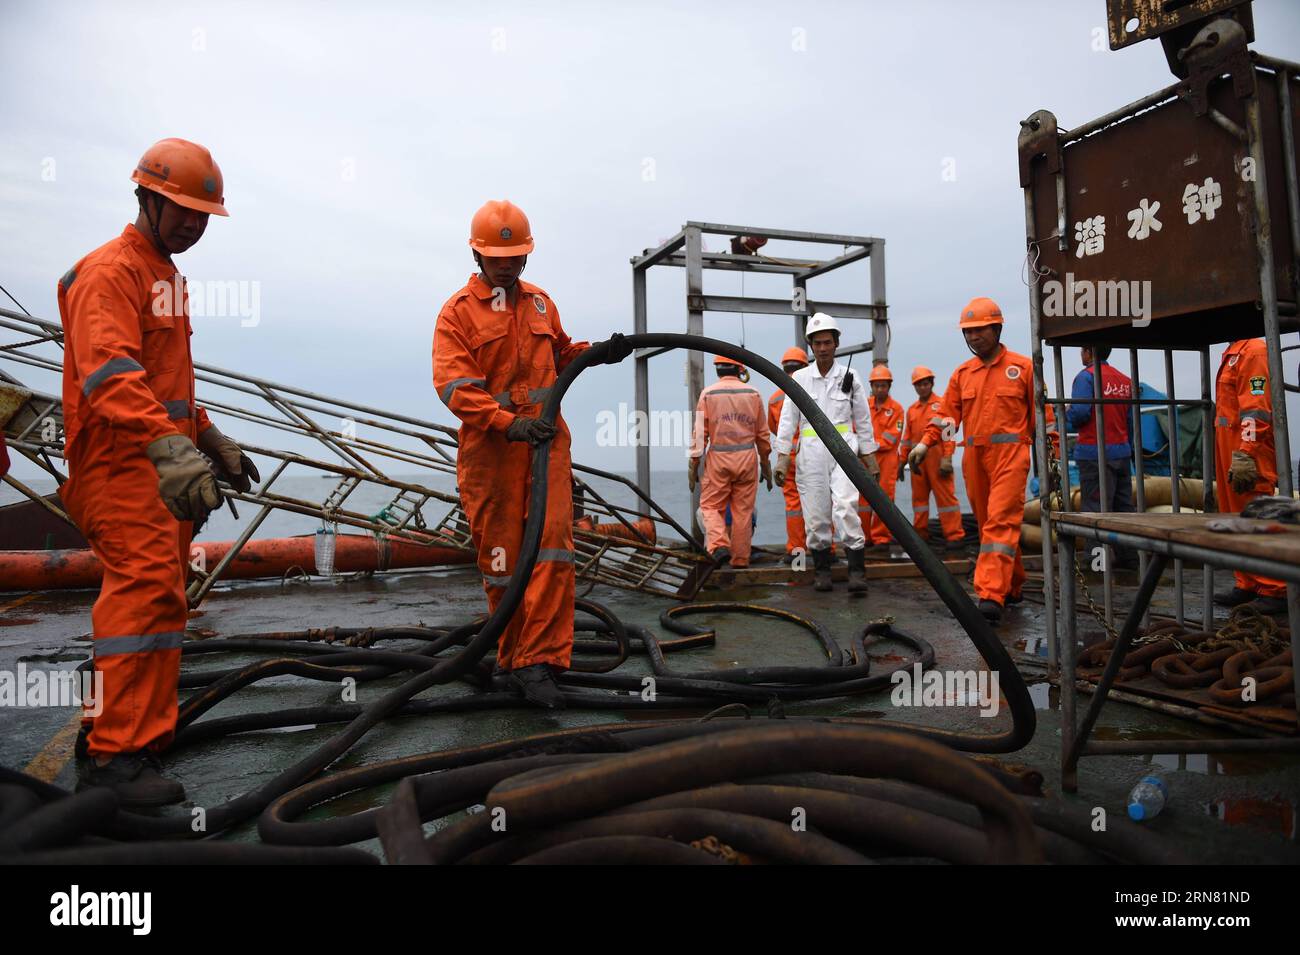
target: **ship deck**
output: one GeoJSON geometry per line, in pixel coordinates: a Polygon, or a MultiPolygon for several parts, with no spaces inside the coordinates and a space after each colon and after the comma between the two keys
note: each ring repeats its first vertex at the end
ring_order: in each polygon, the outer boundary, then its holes
{"type": "MultiPolygon", "coordinates": [[[[1180,844],[1192,858],[1234,862],[1300,862],[1296,825],[1300,786],[1300,757],[1267,755],[1107,756],[1082,760],[1077,794],[1061,793],[1058,691],[1047,682],[1044,611],[1032,598],[1007,612],[998,635],[1022,665],[1038,713],[1036,734],[1026,748],[1002,758],[1042,772],[1046,794],[1123,815],[1127,791],[1154,764],[1169,772],[1171,804],[1148,826],[1180,844]]],[[[476,571],[459,568],[306,581],[220,584],[189,623],[194,638],[337,626],[456,625],[486,610],[476,571]]],[[[840,585],[829,595],[791,584],[736,585],[704,591],[699,598],[777,606],[821,621],[844,647],[863,623],[885,617],[934,645],[938,669],[985,669],[976,649],[922,579],[875,579],[866,599],[850,598],[840,585]]],[[[575,710],[553,713],[523,708],[392,718],[374,729],[335,766],[354,766],[390,758],[577,726],[647,718],[646,711],[575,710]]],[[[186,785],[191,806],[212,806],[260,785],[340,729],[336,725],[247,733],[183,748],[168,759],[169,769],[186,785]]],[[[0,595],[0,669],[75,666],[89,656],[93,590],[0,595]]],[[[784,621],[721,613],[690,617],[691,623],[717,627],[717,645],[670,655],[674,669],[817,664],[822,653],[810,635],[784,621]]],[[[0,762],[70,788],[75,780],[71,753],[78,717],[75,707],[0,708],[0,762]]],[[[787,715],[848,715],[978,732],[1006,729],[1010,718],[1005,706],[996,717],[980,717],[975,706],[895,707],[887,691],[830,700],[784,705],[787,715]]],[[[204,717],[340,702],[337,686],[280,675],[241,690],[204,717]]],[[[1104,740],[1219,737],[1223,732],[1132,705],[1110,700],[1102,713],[1095,736],[1104,740]]],[[[659,613],[673,603],[661,598],[598,586],[590,595],[628,622],[656,628],[659,613]]],[[[313,810],[318,813],[351,812],[386,802],[392,787],[379,787],[313,810]]],[[[186,658],[184,670],[215,669],[266,658],[266,654],[238,652],[186,658]]],[[[356,702],[364,704],[402,680],[396,677],[359,685],[356,702]]],[[[464,683],[426,690],[424,698],[477,692],[464,683]]],[[[649,661],[634,654],[618,672],[649,674],[649,661]]],[[[1115,596],[1119,610],[1130,600],[1137,580],[1125,577],[1115,596]]],[[[652,717],[698,717],[713,707],[653,712],[652,717]]],[[[1186,573],[1188,608],[1196,608],[1199,573],[1186,573]]],[[[1172,611],[1171,586],[1164,586],[1152,606],[1156,612],[1172,611]]],[[[226,834],[232,839],[257,839],[253,822],[226,834]]],[[[377,841],[362,845],[378,852],[377,841]]]]}

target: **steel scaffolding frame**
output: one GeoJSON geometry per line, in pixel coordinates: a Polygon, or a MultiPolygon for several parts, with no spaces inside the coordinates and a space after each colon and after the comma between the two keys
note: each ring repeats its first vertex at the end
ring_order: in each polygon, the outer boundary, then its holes
{"type": "MultiPolygon", "coordinates": [[[[888,363],[889,336],[885,282],[885,240],[877,237],[798,231],[689,221],[672,238],[632,258],[634,333],[648,333],[647,273],[655,266],[668,266],[686,269],[687,334],[704,335],[704,312],[749,313],[792,316],[794,345],[805,347],[804,329],[811,314],[822,310],[837,318],[872,321],[872,339],[864,343],[841,345],[836,357],[871,351],[874,364],[888,363]],[[841,254],[826,261],[703,251],[703,236],[749,237],[844,247],[841,254]],[[705,270],[790,275],[793,293],[789,300],[746,296],[706,295],[702,286],[705,270]],[[869,304],[814,301],[807,298],[807,281],[864,259],[869,259],[869,304]]],[[[635,406],[641,422],[649,421],[649,360],[669,349],[642,349],[635,354],[635,406]]],[[[704,385],[704,355],[699,351],[688,352],[687,381],[689,408],[693,413],[704,385]]],[[[637,485],[645,496],[650,494],[650,449],[648,433],[640,432],[636,450],[637,485]]],[[[699,490],[692,492],[692,513],[698,508],[699,490]]]]}

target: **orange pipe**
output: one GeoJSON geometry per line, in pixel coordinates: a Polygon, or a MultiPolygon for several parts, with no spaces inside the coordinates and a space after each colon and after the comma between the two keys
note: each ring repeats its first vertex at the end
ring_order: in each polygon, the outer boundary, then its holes
{"type": "MultiPolygon", "coordinates": [[[[0,591],[93,588],[100,585],[103,566],[89,549],[78,550],[0,551],[0,591]]],[[[341,573],[475,563],[475,555],[469,551],[447,546],[424,546],[389,537],[381,543],[374,537],[340,533],[336,538],[335,570],[341,573]]],[[[315,573],[314,535],[249,541],[226,569],[222,579],[276,578],[297,566],[309,573],[315,573]]],[[[192,544],[191,559],[203,568],[214,568],[234,544],[230,541],[192,544]]]]}
{"type": "Polygon", "coordinates": [[[644,536],[644,541],[633,533],[621,522],[614,522],[597,524],[592,517],[586,516],[575,521],[575,528],[612,538],[652,544],[656,542],[656,526],[653,520],[649,518],[642,518],[632,522],[637,531],[644,536]]]}

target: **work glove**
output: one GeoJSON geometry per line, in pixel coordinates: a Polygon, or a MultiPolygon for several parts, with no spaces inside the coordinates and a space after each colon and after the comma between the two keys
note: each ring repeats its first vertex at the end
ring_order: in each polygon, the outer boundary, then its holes
{"type": "Polygon", "coordinates": [[[1253,458],[1244,451],[1238,450],[1233,452],[1227,474],[1228,480],[1233,490],[1238,493],[1243,493],[1252,489],[1259,479],[1259,474],[1257,466],[1253,458]]]}
{"type": "Polygon", "coordinates": [[[912,469],[914,473],[919,473],[925,457],[928,452],[929,448],[925,441],[919,441],[908,454],[907,460],[908,466],[912,469]]]}
{"type": "Polygon", "coordinates": [[[608,340],[595,343],[591,348],[602,350],[601,362],[609,364],[618,364],[632,354],[633,348],[622,333],[614,333],[608,340]]]}
{"type": "Polygon", "coordinates": [[[688,463],[688,487],[691,492],[694,492],[698,483],[698,473],[700,461],[700,457],[691,457],[688,463]]]}
{"type": "Polygon", "coordinates": [[[786,454],[778,454],[777,462],[774,472],[774,480],[777,485],[784,486],[789,471],[791,460],[790,456],[786,454]]]}
{"type": "Polygon", "coordinates": [[[225,481],[238,491],[247,492],[253,483],[260,483],[260,475],[253,461],[242,451],[238,445],[222,433],[214,424],[198,436],[198,448],[211,459],[216,469],[218,478],[225,481]]]}
{"type": "Polygon", "coordinates": [[[767,490],[771,491],[773,487],[773,475],[770,461],[765,457],[760,460],[760,468],[762,477],[765,481],[767,490]]]}
{"type": "Polygon", "coordinates": [[[940,461],[938,472],[941,476],[946,477],[952,475],[954,471],[953,462],[951,456],[943,456],[940,461]]]}
{"type": "Polygon", "coordinates": [[[506,438],[511,441],[526,442],[534,447],[554,438],[557,429],[551,424],[540,418],[517,415],[506,430],[506,438]]]}
{"type": "Polygon", "coordinates": [[[878,481],[880,476],[880,469],[874,454],[860,454],[859,459],[873,480],[878,481]]]}
{"type": "Polygon", "coordinates": [[[179,520],[202,523],[209,512],[220,506],[222,497],[208,462],[198,451],[190,439],[179,434],[172,434],[155,440],[147,446],[146,453],[159,475],[159,493],[167,509],[179,520]]]}

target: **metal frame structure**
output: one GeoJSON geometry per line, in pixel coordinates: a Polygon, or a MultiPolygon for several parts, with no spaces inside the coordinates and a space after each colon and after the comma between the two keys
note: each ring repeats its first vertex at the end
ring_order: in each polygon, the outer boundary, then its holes
{"type": "MultiPolygon", "coordinates": [[[[662,244],[631,259],[633,278],[634,332],[640,334],[648,332],[647,274],[655,265],[685,268],[686,280],[687,334],[704,335],[704,312],[749,313],[792,316],[794,344],[804,346],[804,330],[809,316],[823,310],[838,319],[870,320],[873,324],[871,341],[839,347],[837,357],[871,350],[874,365],[888,362],[889,331],[885,287],[884,239],[874,237],[797,231],[688,221],[679,232],[662,244]],[[827,260],[802,260],[762,255],[704,252],[703,236],[747,237],[842,246],[842,254],[827,260]],[[791,300],[704,294],[703,281],[705,270],[782,274],[792,277],[791,300]],[[807,281],[863,259],[869,259],[869,304],[814,301],[807,297],[807,281]]],[[[669,349],[642,349],[635,354],[635,406],[641,421],[649,421],[649,360],[669,349]]],[[[689,407],[693,413],[704,385],[704,356],[700,351],[688,352],[687,379],[689,407]]],[[[640,434],[636,451],[637,484],[644,496],[650,495],[650,447],[647,434],[640,434]]],[[[698,505],[698,490],[692,493],[692,512],[698,505]]]]}
{"type": "MultiPolygon", "coordinates": [[[[456,494],[389,476],[395,468],[442,476],[454,488],[458,445],[455,428],[346,401],[196,362],[195,381],[210,388],[200,403],[207,411],[323,446],[334,458],[327,460],[245,442],[245,451],[277,462],[260,486],[243,493],[223,487],[225,497],[261,507],[220,562],[208,571],[195,570],[188,594],[192,605],[199,604],[273,510],[287,511],[420,545],[451,547],[474,552],[464,511],[456,494]],[[333,479],[310,501],[280,490],[277,483],[290,466],[333,479]],[[368,515],[349,506],[349,499],[362,484],[383,487],[393,496],[377,514],[368,515]],[[423,510],[430,505],[447,508],[440,520],[427,522],[423,510]],[[321,420],[339,422],[338,427],[325,427],[321,420]]],[[[713,565],[684,528],[624,476],[573,463],[574,497],[586,516],[622,526],[618,537],[574,527],[576,578],[683,600],[695,596],[713,565]],[[662,530],[681,536],[686,548],[669,548],[656,543],[662,530]],[[609,501],[609,484],[637,501],[633,508],[609,501]],[[638,518],[648,518],[656,526],[653,540],[638,528],[638,518]]],[[[8,428],[8,445],[62,484],[66,478],[54,461],[63,455],[62,399],[34,391],[26,409],[8,428]]],[[[62,361],[34,352],[39,345],[62,345],[62,326],[0,308],[0,326],[31,338],[0,349],[0,358],[62,377],[62,361]]],[[[68,516],[25,484],[6,474],[5,482],[70,524],[68,516]]],[[[0,368],[0,380],[23,386],[20,381],[0,368]]]]}
{"type": "MultiPolygon", "coordinates": [[[[1165,753],[1258,752],[1300,753],[1300,738],[1223,738],[1151,742],[1128,740],[1099,740],[1089,739],[1125,656],[1130,650],[1169,559],[1202,561],[1208,569],[1212,565],[1239,569],[1287,581],[1290,593],[1300,587],[1300,566],[1135,534],[1122,533],[1071,523],[1065,513],[1056,512],[1052,520],[1062,543],[1062,591],[1072,593],[1076,538],[1089,539],[1108,547],[1111,542],[1139,549],[1143,556],[1153,555],[1150,564],[1144,567],[1142,580],[1132,607],[1119,634],[1081,724],[1065,717],[1065,701],[1069,698],[1073,712],[1077,692],[1072,644],[1066,643],[1068,663],[1060,681],[1062,705],[1062,786],[1068,791],[1077,791],[1077,761],[1084,756],[1113,755],[1141,755],[1165,753]]],[[[1292,649],[1294,654],[1297,635],[1292,631],[1292,649]]]]}
{"type": "MultiPolygon", "coordinates": [[[[1170,416],[1171,490],[1174,513],[1187,503],[1181,499],[1176,409],[1180,406],[1205,408],[1203,431],[1204,510],[1211,501],[1215,467],[1212,380],[1208,345],[1162,348],[1167,396],[1165,400],[1103,399],[1099,369],[1094,365],[1094,396],[1090,402],[1065,398],[1060,345],[1044,339],[1041,285],[1032,274],[1029,293],[1035,388],[1037,472],[1040,484],[1042,548],[1046,613],[1049,633],[1049,670],[1061,680],[1062,778],[1064,788],[1073,792],[1077,784],[1077,759],[1089,755],[1171,752],[1172,741],[1104,743],[1087,739],[1110,687],[1104,679],[1081,726],[1076,722],[1077,700],[1074,680],[1076,652],[1075,535],[1061,531],[1062,511],[1053,516],[1048,498],[1051,464],[1046,452],[1045,409],[1049,401],[1061,422],[1068,403],[1090,404],[1102,412],[1110,405],[1125,405],[1133,417],[1133,439],[1139,439],[1140,405],[1167,404],[1170,416]],[[1176,350],[1194,350],[1200,355],[1200,396],[1189,403],[1176,398],[1172,357],[1176,350]],[[1044,344],[1052,344],[1057,396],[1047,399],[1044,372],[1044,344]],[[1052,541],[1057,536],[1054,561],[1052,541]]],[[[1300,346],[1284,346],[1276,282],[1260,103],[1254,91],[1245,99],[1245,128],[1211,107],[1204,111],[1207,124],[1238,139],[1257,170],[1251,191],[1263,330],[1267,347],[1279,494],[1291,497],[1295,487],[1286,411],[1286,391],[1300,388],[1284,383],[1282,353],[1300,346]]],[[[1169,546],[1138,536],[1121,540],[1113,535],[1099,541],[1106,549],[1103,577],[1106,626],[1113,630],[1114,608],[1110,542],[1139,549],[1143,582],[1115,649],[1146,620],[1151,593],[1168,558],[1173,560],[1176,616],[1184,623],[1183,560],[1203,562],[1202,628],[1213,628],[1213,566],[1243,566],[1242,557],[1169,546]],[[1158,553],[1150,564],[1148,552],[1158,553]]],[[[1291,123],[1291,80],[1300,75],[1300,65],[1249,52],[1249,69],[1266,68],[1277,75],[1287,215],[1291,247],[1297,256],[1293,274],[1300,276],[1300,188],[1297,184],[1295,143],[1291,123]]],[[[1063,147],[1175,98],[1196,99],[1195,83],[1186,79],[1088,123],[1057,135],[1056,145],[1063,147]]],[[[1025,155],[1022,159],[1027,247],[1031,257],[1039,243],[1056,239],[1065,250],[1067,214],[1066,160],[1060,153],[1047,169],[1056,175],[1057,234],[1038,237],[1033,184],[1025,181],[1025,155]]],[[[1288,580],[1287,601],[1293,651],[1300,660],[1300,577],[1273,564],[1266,575],[1288,580]]],[[[1288,740],[1196,740],[1178,751],[1288,750],[1288,740]]],[[[1136,509],[1145,509],[1141,453],[1136,455],[1136,509]]],[[[1130,348],[1129,363],[1134,387],[1140,382],[1139,348],[1130,348]]],[[[1070,508],[1068,468],[1062,467],[1063,511],[1070,508]]],[[[1105,467],[1098,467],[1102,502],[1108,501],[1105,467]]],[[[1105,331],[1089,335],[1090,342],[1106,344],[1105,331]]],[[[1035,117],[1030,117],[1022,134],[1022,147],[1035,117]]],[[[1295,684],[1300,697],[1300,666],[1295,684]]]]}

